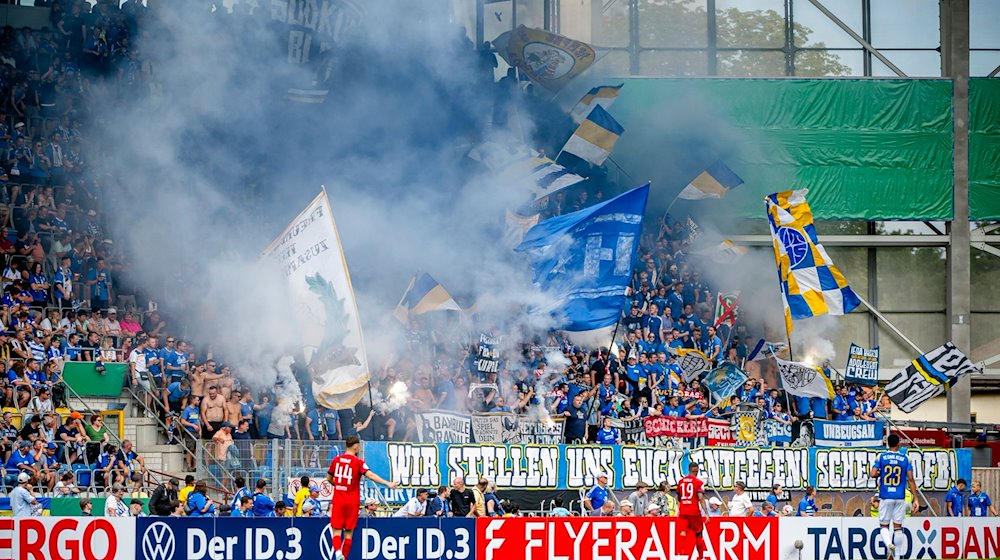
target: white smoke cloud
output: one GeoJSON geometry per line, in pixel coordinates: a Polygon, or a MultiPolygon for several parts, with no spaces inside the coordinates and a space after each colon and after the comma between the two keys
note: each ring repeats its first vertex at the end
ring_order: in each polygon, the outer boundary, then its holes
{"type": "MultiPolygon", "coordinates": [[[[145,286],[162,310],[173,311],[196,344],[214,344],[216,354],[233,363],[247,384],[266,388],[286,375],[295,377],[291,362],[279,358],[298,354],[299,340],[280,276],[256,261],[261,250],[316,193],[322,183],[327,186],[355,288],[372,362],[402,351],[395,322],[387,319],[412,273],[426,270],[455,295],[480,299],[480,310],[516,318],[508,332],[538,333],[552,326],[549,319],[523,313],[525,307],[543,302],[521,257],[499,248],[504,209],[524,203],[527,193],[476,169],[463,153],[488,135],[509,136],[511,131],[487,128],[494,93],[462,28],[454,24],[448,1],[395,0],[363,4],[367,16],[352,38],[334,48],[330,94],[326,105],[305,108],[290,105],[283,98],[287,87],[310,82],[311,72],[287,64],[287,48],[269,38],[270,12],[265,5],[250,15],[201,12],[185,3],[157,2],[135,44],[151,70],[144,88],[118,93],[112,80],[94,87],[117,103],[104,104],[90,119],[97,133],[95,158],[112,177],[104,201],[117,239],[126,240],[134,284],[145,286]]],[[[530,140],[534,126],[520,110],[516,129],[530,140]]]]}

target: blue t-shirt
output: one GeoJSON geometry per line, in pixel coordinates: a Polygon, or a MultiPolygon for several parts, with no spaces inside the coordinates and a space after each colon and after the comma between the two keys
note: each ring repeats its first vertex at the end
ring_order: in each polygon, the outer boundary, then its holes
{"type": "Polygon", "coordinates": [[[853,415],[854,401],[849,396],[845,397],[837,394],[833,402],[833,409],[836,411],[844,411],[842,412],[835,412],[834,420],[839,421],[848,421],[853,419],[853,415]]]}
{"type": "Polygon", "coordinates": [[[180,402],[182,398],[191,394],[190,389],[185,390],[181,388],[180,381],[169,383],[167,390],[168,392],[168,400],[172,402],[180,402]]]}
{"type": "Polygon", "coordinates": [[[664,415],[670,417],[682,418],[686,416],[687,412],[686,408],[682,405],[678,405],[677,407],[666,407],[664,410],[664,415]]]}
{"type": "Polygon", "coordinates": [[[810,516],[815,515],[816,509],[816,505],[814,499],[804,497],[799,502],[796,516],[810,516]]]}
{"type": "MultiPolygon", "coordinates": [[[[309,511],[308,514],[309,517],[318,517],[323,516],[322,507],[319,501],[309,497],[304,500],[303,505],[309,504],[313,506],[309,511]]],[[[305,510],[305,507],[302,508],[305,510]]]]}
{"type": "Polygon", "coordinates": [[[155,377],[160,377],[162,374],[162,362],[150,365],[151,360],[162,358],[162,352],[158,349],[147,348],[143,352],[145,356],[148,372],[155,377]]]}
{"type": "Polygon", "coordinates": [[[254,517],[266,517],[273,516],[275,503],[270,497],[262,493],[255,493],[253,496],[253,503],[252,512],[254,517]]]}
{"type": "MultiPolygon", "coordinates": [[[[242,486],[235,494],[230,504],[231,510],[234,514],[239,511],[239,507],[242,497],[252,497],[252,494],[248,488],[242,486]]],[[[248,509],[248,516],[252,515],[248,509]]]]}
{"type": "Polygon", "coordinates": [[[231,510],[230,517],[247,518],[252,518],[253,516],[252,510],[243,511],[238,508],[231,510]]]}
{"type": "Polygon", "coordinates": [[[988,507],[992,505],[990,498],[985,492],[979,492],[978,494],[974,493],[970,493],[968,497],[968,504],[971,517],[984,517],[988,516],[989,511],[988,507]]]}
{"type": "Polygon", "coordinates": [[[614,428],[607,429],[601,428],[596,435],[596,440],[598,444],[605,445],[611,445],[616,444],[619,439],[619,435],[618,430],[614,428]]]}
{"type": "Polygon", "coordinates": [[[588,410],[586,404],[578,408],[571,405],[566,409],[570,414],[565,423],[565,436],[567,440],[578,439],[582,439],[586,433],[588,410]]]}
{"type": "MultiPolygon", "coordinates": [[[[200,411],[197,407],[193,406],[187,406],[183,411],[181,417],[184,421],[195,424],[196,426],[200,427],[200,411]]],[[[184,426],[190,431],[194,431],[196,430],[188,426],[184,426]]]]}
{"type": "Polygon", "coordinates": [[[170,351],[164,350],[161,356],[166,364],[173,367],[180,367],[180,370],[168,370],[169,374],[175,376],[181,376],[185,373],[183,368],[186,367],[188,360],[187,353],[174,350],[170,351]]]}
{"type": "Polygon", "coordinates": [[[777,510],[777,506],[778,502],[777,496],[772,493],[766,497],[766,501],[770,502],[777,510]]]}
{"type": "Polygon", "coordinates": [[[188,496],[187,503],[187,507],[189,510],[189,516],[193,517],[210,516],[214,515],[215,509],[214,504],[210,505],[207,511],[203,512],[202,510],[208,501],[205,495],[199,492],[193,492],[188,496]]]}
{"type": "Polygon", "coordinates": [[[110,465],[111,465],[114,459],[109,453],[105,452],[100,454],[95,464],[95,468],[99,470],[106,469],[110,465]]]}
{"type": "MultiPolygon", "coordinates": [[[[22,455],[19,450],[15,450],[8,459],[6,466],[8,471],[15,471],[22,468],[18,465],[25,465],[30,466],[34,465],[36,461],[30,453],[22,455]]],[[[31,471],[30,467],[22,469],[26,472],[31,471]]]]}
{"type": "Polygon", "coordinates": [[[896,451],[887,451],[880,456],[875,465],[879,474],[879,495],[880,499],[904,500],[907,483],[907,478],[912,472],[912,468],[906,455],[896,451]]]}
{"type": "Polygon", "coordinates": [[[964,515],[965,495],[954,486],[947,492],[945,499],[948,509],[951,515],[956,517],[960,517],[964,515]]]}
{"type": "Polygon", "coordinates": [[[598,485],[596,485],[587,492],[586,497],[590,499],[592,508],[595,510],[599,510],[609,497],[609,493],[607,489],[598,485]]]}

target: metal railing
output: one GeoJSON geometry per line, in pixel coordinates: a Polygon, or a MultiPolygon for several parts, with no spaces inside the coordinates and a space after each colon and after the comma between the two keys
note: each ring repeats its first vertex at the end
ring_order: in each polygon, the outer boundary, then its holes
{"type": "MultiPolygon", "coordinates": [[[[195,457],[197,461],[196,466],[199,478],[205,479],[210,485],[222,488],[230,488],[225,482],[233,480],[234,476],[224,464],[213,457],[205,454],[205,443],[199,438],[193,437],[178,423],[174,428],[178,445],[187,453],[195,457]],[[201,469],[201,465],[207,465],[211,468],[201,469]]],[[[165,409],[161,410],[165,405],[155,392],[151,392],[152,400],[154,404],[153,409],[147,409],[144,397],[131,382],[127,377],[124,389],[131,395],[133,404],[142,412],[155,421],[165,435],[168,431],[168,427],[161,416],[161,412],[166,413],[165,409]]]]}

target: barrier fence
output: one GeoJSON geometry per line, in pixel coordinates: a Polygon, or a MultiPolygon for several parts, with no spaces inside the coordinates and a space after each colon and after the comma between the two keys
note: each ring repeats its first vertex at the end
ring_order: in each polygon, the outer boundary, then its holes
{"type": "MultiPolygon", "coordinates": [[[[239,518],[111,518],[77,517],[73,518],[0,518],[0,558],[14,560],[224,560],[335,560],[331,528],[324,518],[243,519],[239,518]]],[[[434,518],[400,519],[361,518],[348,557],[357,560],[510,560],[589,560],[655,558],[663,560],[688,557],[676,518],[658,517],[524,518],[434,518]]],[[[742,518],[712,517],[705,526],[709,560],[794,560],[800,558],[868,559],[886,557],[875,518],[742,518]]],[[[903,527],[904,543],[895,556],[901,560],[928,558],[987,558],[1000,556],[1000,525],[995,520],[979,518],[908,518],[903,527]]]]}

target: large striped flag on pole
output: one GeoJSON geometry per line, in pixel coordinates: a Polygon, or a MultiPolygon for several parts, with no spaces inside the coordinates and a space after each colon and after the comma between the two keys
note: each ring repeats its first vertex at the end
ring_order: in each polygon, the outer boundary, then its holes
{"type": "Polygon", "coordinates": [[[765,200],[782,296],[784,301],[786,332],[791,335],[793,319],[801,319],[824,314],[843,315],[851,311],[861,303],[844,276],[833,264],[829,256],[818,240],[810,207],[806,201],[807,189],[770,194],[765,200]]]}

